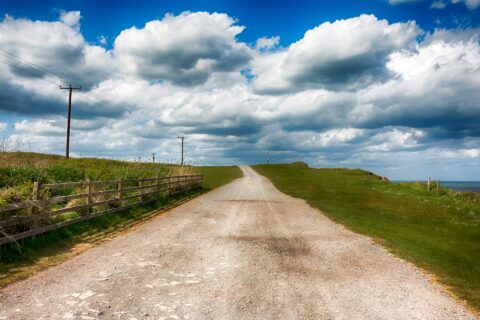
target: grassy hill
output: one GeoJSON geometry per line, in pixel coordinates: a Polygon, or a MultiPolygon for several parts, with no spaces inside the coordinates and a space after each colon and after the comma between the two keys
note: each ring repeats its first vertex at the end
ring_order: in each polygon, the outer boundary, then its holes
{"type": "Polygon", "coordinates": [[[472,193],[461,193],[443,189],[437,194],[435,190],[427,191],[425,184],[418,183],[402,184],[390,183],[371,173],[360,170],[334,169],[313,169],[301,164],[290,165],[258,165],[253,168],[270,179],[278,189],[292,196],[304,199],[312,206],[318,208],[331,219],[346,226],[351,230],[368,235],[397,255],[436,275],[439,281],[451,288],[460,298],[465,300],[478,311],[480,307],[480,196],[472,193]]]}

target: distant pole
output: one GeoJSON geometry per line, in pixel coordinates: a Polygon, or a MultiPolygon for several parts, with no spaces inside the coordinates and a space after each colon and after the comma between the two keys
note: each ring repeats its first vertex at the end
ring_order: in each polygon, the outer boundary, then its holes
{"type": "Polygon", "coordinates": [[[266,154],[266,163],[269,164],[269,152],[267,149],[266,154]]]}
{"type": "Polygon", "coordinates": [[[152,162],[155,163],[155,155],[157,154],[153,153],[152,154],[152,162]]]}
{"type": "Polygon", "coordinates": [[[181,164],[183,167],[184,163],[184,140],[186,137],[184,136],[180,136],[176,138],[182,139],[181,140],[181,164]]]}
{"type": "Polygon", "coordinates": [[[69,159],[70,136],[71,113],[71,106],[72,94],[73,90],[79,90],[82,88],[80,87],[74,87],[73,88],[71,84],[67,87],[64,87],[60,86],[60,89],[65,90],[69,90],[68,112],[67,128],[66,147],[66,159],[69,159]]]}

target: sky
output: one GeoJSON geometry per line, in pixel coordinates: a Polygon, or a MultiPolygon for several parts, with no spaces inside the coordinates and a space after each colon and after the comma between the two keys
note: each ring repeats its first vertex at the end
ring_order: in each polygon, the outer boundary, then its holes
{"type": "Polygon", "coordinates": [[[70,85],[83,87],[73,92],[71,155],[78,157],[105,157],[117,159],[149,161],[153,152],[159,162],[178,162],[180,158],[180,136],[186,136],[185,152],[186,162],[195,165],[248,164],[265,162],[267,150],[271,162],[306,161],[311,167],[335,167],[362,168],[396,180],[423,180],[429,177],[442,180],[480,180],[480,0],[420,0],[252,1],[244,0],[138,1],[48,0],[42,1],[0,0],[0,149],[64,154],[68,92],[58,87],[70,85]]]}

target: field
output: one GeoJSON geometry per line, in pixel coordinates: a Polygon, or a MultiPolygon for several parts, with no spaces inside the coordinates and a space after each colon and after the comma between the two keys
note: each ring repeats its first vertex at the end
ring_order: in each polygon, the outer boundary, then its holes
{"type": "Polygon", "coordinates": [[[420,183],[402,184],[394,184],[383,180],[374,174],[360,170],[334,169],[313,169],[301,164],[283,165],[258,165],[253,168],[270,179],[279,190],[295,197],[304,199],[311,205],[321,210],[328,217],[354,231],[370,236],[393,253],[411,262],[433,274],[437,280],[444,284],[460,298],[478,311],[480,307],[480,196],[472,193],[461,193],[442,189],[437,195],[436,190],[427,191],[425,185],[420,183]]]}
{"type": "MultiPolygon", "coordinates": [[[[141,163],[108,160],[104,159],[71,159],[66,161],[60,156],[29,153],[0,153],[0,205],[28,199],[31,194],[33,181],[41,181],[49,183],[60,182],[80,181],[87,178],[98,180],[123,178],[128,179],[169,175],[196,174],[200,173],[204,174],[204,190],[209,190],[225,184],[237,177],[242,176],[239,167],[183,167],[165,164],[141,163]]],[[[0,248],[0,288],[12,282],[26,277],[49,266],[57,264],[120,232],[124,232],[130,228],[167,209],[202,193],[202,189],[184,194],[165,199],[161,199],[150,204],[133,208],[117,214],[108,215],[73,225],[38,236],[34,239],[27,239],[20,242],[21,246],[11,245],[0,248]]]]}

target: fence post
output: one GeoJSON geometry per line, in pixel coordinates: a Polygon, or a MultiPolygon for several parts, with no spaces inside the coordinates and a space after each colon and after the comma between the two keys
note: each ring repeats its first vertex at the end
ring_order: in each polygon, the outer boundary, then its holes
{"type": "Polygon", "coordinates": [[[431,189],[431,178],[429,175],[427,185],[427,191],[430,191],[431,189]]]}
{"type": "MultiPolygon", "coordinates": [[[[39,206],[39,202],[40,194],[39,196],[41,186],[40,182],[36,181],[33,183],[32,200],[32,205],[30,209],[31,210],[31,214],[33,218],[33,223],[32,230],[37,230],[40,226],[39,211],[40,211],[38,207],[39,206]]],[[[33,238],[37,237],[34,234],[33,238]]]]}
{"type": "Polygon", "coordinates": [[[118,193],[118,199],[120,207],[122,207],[124,205],[123,200],[123,179],[122,177],[119,181],[117,189],[119,190],[118,193]]]}
{"type": "Polygon", "coordinates": [[[168,186],[167,193],[168,196],[171,196],[171,176],[168,176],[167,185],[168,186]]]}
{"type": "Polygon", "coordinates": [[[144,187],[144,181],[142,179],[144,178],[140,178],[138,181],[138,185],[140,189],[139,188],[140,194],[140,199],[141,201],[145,201],[145,197],[143,196],[144,192],[143,185],[144,187]]]}
{"type": "Polygon", "coordinates": [[[436,194],[439,194],[440,185],[440,181],[438,179],[436,186],[436,194]]]}
{"type": "Polygon", "coordinates": [[[93,202],[92,195],[91,197],[92,191],[92,186],[91,179],[87,178],[89,179],[86,179],[87,191],[87,198],[88,210],[88,214],[94,213],[93,212],[93,205],[92,207],[93,202]]]}

